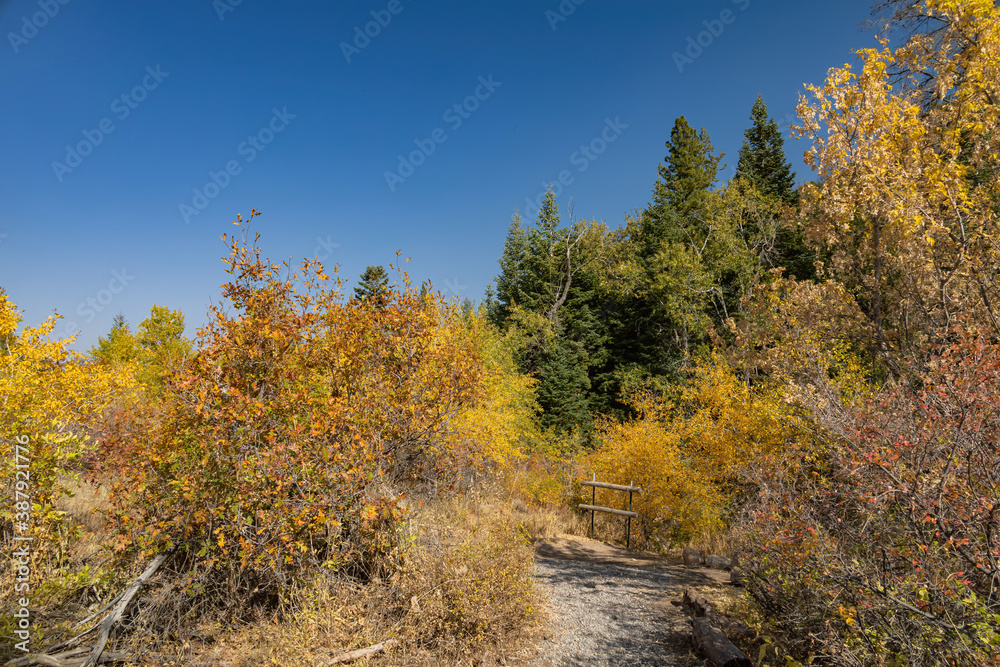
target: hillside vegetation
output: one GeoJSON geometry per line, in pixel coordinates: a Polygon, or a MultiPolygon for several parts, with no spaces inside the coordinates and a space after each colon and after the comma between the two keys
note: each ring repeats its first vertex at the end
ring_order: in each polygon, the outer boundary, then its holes
{"type": "MultiPolygon", "coordinates": [[[[1000,8],[988,0],[894,0],[878,4],[893,40],[859,52],[857,64],[834,68],[799,100],[796,134],[806,139],[815,180],[796,188],[779,127],[758,97],[732,179],[718,183],[723,156],[683,115],[673,124],[650,202],[616,227],[563,214],[551,189],[533,222],[514,215],[500,259],[500,271],[480,305],[449,302],[428,285],[412,286],[402,265],[369,268],[352,294],[317,261],[275,264],[261,255],[253,210],[228,241],[228,282],[196,341],[185,340],[181,312],[157,306],[134,333],[123,319],[85,356],[68,351],[71,340],[51,340],[55,319],[21,329],[17,307],[0,291],[0,422],[10,453],[3,457],[3,494],[30,493],[30,503],[0,507],[4,544],[30,536],[32,651],[73,636],[70,625],[103,607],[157,555],[168,555],[117,641],[137,651],[242,664],[310,665],[341,652],[392,640],[372,662],[435,664],[518,657],[545,616],[531,574],[530,538],[585,529],[574,506],[583,500],[581,477],[641,486],[632,541],[650,552],[692,546],[738,554],[747,584],[740,613],[758,630],[761,665],[1000,665],[1000,60],[1000,8]],[[30,459],[30,483],[17,486],[17,444],[30,459]]],[[[15,610],[25,592],[2,580],[0,604],[15,610]]],[[[3,647],[19,642],[17,617],[2,617],[3,647]]],[[[619,520],[598,523],[605,538],[625,538],[619,520]]],[[[621,503],[599,491],[597,504],[621,503]]]]}

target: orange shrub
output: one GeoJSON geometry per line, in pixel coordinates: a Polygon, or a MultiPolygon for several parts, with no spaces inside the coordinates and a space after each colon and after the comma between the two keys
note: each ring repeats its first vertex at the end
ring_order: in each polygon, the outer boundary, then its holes
{"type": "Polygon", "coordinates": [[[339,278],[333,288],[321,265],[305,260],[299,273],[262,259],[256,241],[246,239],[252,213],[232,243],[223,295],[232,309],[212,308],[210,322],[199,334],[199,350],[188,367],[166,385],[163,404],[121,425],[104,451],[117,479],[112,495],[117,536],[113,549],[124,560],[173,548],[181,551],[176,566],[189,572],[187,592],[198,600],[235,603],[248,597],[274,601],[284,585],[305,567],[318,564],[371,574],[396,546],[396,531],[401,518],[399,483],[406,478],[447,478],[455,463],[474,455],[470,441],[453,433],[449,422],[463,409],[480,401],[483,379],[476,332],[433,296],[421,296],[405,281],[380,300],[342,300],[339,278]]]}

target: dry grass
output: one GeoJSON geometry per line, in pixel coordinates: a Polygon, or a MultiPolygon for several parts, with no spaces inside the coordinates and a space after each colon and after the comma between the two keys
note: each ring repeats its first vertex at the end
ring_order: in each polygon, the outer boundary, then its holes
{"type": "MultiPolygon", "coordinates": [[[[319,570],[286,594],[283,604],[286,616],[260,611],[251,622],[225,627],[191,618],[179,634],[153,642],[148,637],[132,636],[125,643],[144,656],[145,664],[222,666],[277,665],[293,667],[323,664],[340,653],[393,639],[398,642],[386,652],[355,664],[415,665],[482,665],[515,663],[531,652],[531,643],[545,616],[531,573],[534,557],[530,541],[562,534],[587,535],[590,520],[564,505],[527,503],[497,487],[491,491],[409,503],[409,519],[399,537],[402,558],[386,576],[363,583],[333,571],[319,570]]],[[[106,537],[105,519],[99,511],[108,507],[108,491],[85,482],[65,482],[73,495],[58,499],[58,506],[80,530],[68,545],[69,561],[55,582],[48,606],[34,617],[49,639],[33,644],[40,648],[63,637],[63,631],[120,589],[124,582],[112,582],[99,567],[101,544],[106,537]]],[[[598,537],[615,523],[599,524],[598,537]]]]}
{"type": "Polygon", "coordinates": [[[362,583],[330,571],[321,571],[289,593],[288,602],[293,611],[287,619],[260,618],[254,623],[220,633],[214,628],[198,630],[159,650],[172,652],[176,664],[245,666],[266,665],[301,667],[327,663],[335,655],[392,639],[397,642],[385,652],[357,664],[417,665],[487,665],[514,659],[526,650],[540,617],[540,600],[531,576],[533,553],[509,503],[495,498],[471,495],[429,501],[413,509],[401,538],[404,545],[402,561],[391,575],[362,583]]]}
{"type": "Polygon", "coordinates": [[[722,532],[706,532],[692,540],[690,544],[685,546],[700,549],[705,551],[706,555],[718,555],[731,559],[738,550],[738,544],[736,540],[728,531],[722,532]]]}
{"type": "Polygon", "coordinates": [[[104,486],[98,487],[88,482],[63,478],[59,481],[71,494],[58,497],[55,503],[57,509],[64,511],[88,532],[99,533],[104,530],[106,521],[101,511],[109,509],[110,505],[108,491],[104,486]]]}
{"type": "Polygon", "coordinates": [[[565,534],[584,536],[589,532],[589,524],[586,519],[566,506],[547,505],[541,506],[529,506],[518,500],[510,503],[513,518],[522,525],[526,533],[531,540],[543,539],[565,534]]]}
{"type": "MultiPolygon", "coordinates": [[[[628,538],[631,548],[655,553],[670,554],[679,553],[682,548],[689,547],[703,550],[707,553],[731,558],[738,549],[738,543],[728,531],[718,532],[705,531],[684,543],[670,543],[656,539],[654,531],[652,538],[648,537],[640,519],[632,519],[630,536],[625,518],[603,513],[595,513],[593,525],[593,538],[603,542],[624,547],[628,538]]],[[[532,533],[532,537],[548,537],[563,534],[590,537],[591,525],[590,512],[578,513],[567,507],[544,507],[528,509],[525,524],[532,533]]]]}
{"type": "MultiPolygon", "coordinates": [[[[103,563],[102,545],[106,537],[105,520],[100,510],[108,508],[107,490],[66,476],[59,479],[59,484],[68,489],[71,495],[60,495],[54,500],[55,509],[64,512],[65,516],[48,524],[48,539],[32,543],[29,598],[32,617],[31,647],[38,649],[73,635],[72,625],[102,605],[104,601],[118,592],[115,579],[103,563]]],[[[13,632],[9,615],[4,615],[0,624],[0,662],[15,656],[11,651],[13,632]]],[[[0,582],[0,606],[13,607],[13,601],[25,594],[15,591],[13,577],[1,577],[0,582]]]]}

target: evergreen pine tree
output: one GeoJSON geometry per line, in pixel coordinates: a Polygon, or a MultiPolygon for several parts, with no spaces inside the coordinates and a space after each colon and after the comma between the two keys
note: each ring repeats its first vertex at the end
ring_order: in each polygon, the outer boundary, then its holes
{"type": "Polygon", "coordinates": [[[798,199],[794,184],[795,176],[783,150],[783,138],[778,125],[768,114],[766,105],[759,94],[750,113],[752,124],[745,132],[745,138],[739,154],[735,178],[743,177],[753,184],[760,193],[790,204],[796,203],[798,199]]]}
{"type": "Polygon", "coordinates": [[[521,370],[538,378],[537,397],[543,410],[542,425],[567,433],[577,427],[587,433],[592,423],[591,411],[602,401],[595,401],[590,389],[592,368],[606,360],[606,327],[597,314],[600,310],[596,288],[599,283],[596,263],[592,269],[587,263],[590,258],[577,242],[597,230],[580,221],[563,228],[555,196],[549,187],[534,225],[526,227],[518,215],[511,221],[500,262],[501,272],[495,279],[496,287],[487,289],[487,307],[492,321],[499,326],[517,326],[527,341],[520,362],[521,370]]]}
{"type": "Polygon", "coordinates": [[[506,321],[513,307],[517,305],[525,306],[528,299],[526,292],[527,272],[525,264],[528,250],[528,231],[525,227],[519,214],[515,213],[509,227],[502,254],[499,260],[500,273],[495,279],[496,287],[488,286],[487,299],[487,306],[491,321],[498,326],[502,326],[506,321]]]}
{"type": "Polygon", "coordinates": [[[716,155],[707,131],[703,128],[697,133],[682,115],[677,118],[671,132],[670,140],[665,144],[668,150],[664,163],[659,164],[659,178],[653,189],[653,202],[643,217],[643,241],[641,252],[647,258],[659,251],[659,245],[664,240],[686,243],[698,243],[690,234],[699,227],[704,227],[704,210],[710,190],[716,182],[723,154],[716,155]]]}
{"type": "Polygon", "coordinates": [[[502,324],[516,305],[532,313],[547,312],[555,303],[563,283],[564,241],[568,230],[560,229],[561,217],[555,197],[550,185],[540,209],[538,218],[533,226],[526,227],[516,212],[509,227],[502,255],[499,261],[501,272],[496,278],[495,301],[491,306],[491,317],[496,324],[502,324]]]}
{"type": "Polygon", "coordinates": [[[524,305],[534,312],[546,312],[554,305],[564,281],[562,245],[569,230],[560,230],[561,216],[550,184],[539,211],[535,226],[530,231],[528,237],[528,250],[525,267],[526,291],[531,297],[524,305]]]}
{"type": "Polygon", "coordinates": [[[376,266],[369,265],[360,277],[359,285],[354,290],[354,298],[360,301],[366,301],[370,299],[376,304],[380,306],[384,304],[386,300],[388,291],[388,276],[386,271],[382,265],[376,266]]]}
{"type": "Polygon", "coordinates": [[[555,336],[545,349],[538,364],[538,383],[536,391],[538,403],[543,410],[540,421],[543,427],[552,428],[559,433],[567,433],[578,427],[586,431],[592,423],[588,396],[591,384],[587,371],[586,354],[579,342],[569,339],[562,327],[557,327],[555,336]]]}
{"type": "Polygon", "coordinates": [[[704,127],[697,133],[682,115],[675,121],[667,146],[667,155],[659,167],[659,177],[653,189],[653,200],[634,228],[637,264],[643,270],[634,294],[624,302],[610,320],[614,371],[610,371],[610,377],[620,377],[626,372],[649,378],[673,378],[684,362],[684,357],[704,334],[704,327],[691,325],[704,320],[699,314],[691,312],[692,307],[710,307],[711,299],[707,294],[670,294],[663,291],[671,285],[688,286],[691,277],[697,277],[698,289],[702,289],[701,278],[706,272],[699,259],[711,229],[708,218],[713,191],[723,154],[717,154],[704,127]],[[687,266],[692,260],[698,264],[693,267],[687,266]]]}
{"type": "MultiPolygon", "coordinates": [[[[759,94],[751,111],[751,127],[745,130],[745,136],[734,178],[742,178],[749,182],[762,194],[788,204],[797,205],[799,196],[794,184],[795,176],[783,150],[783,137],[777,124],[768,114],[766,105],[759,94]]],[[[793,275],[800,279],[812,280],[816,278],[814,262],[818,259],[814,251],[807,247],[802,231],[794,220],[787,219],[779,227],[776,234],[773,265],[784,267],[787,275],[793,275]]]]}
{"type": "MultiPolygon", "coordinates": [[[[607,413],[614,409],[614,396],[609,394],[606,386],[599,386],[596,381],[609,360],[607,324],[604,314],[599,290],[600,278],[596,271],[585,270],[576,273],[566,300],[557,313],[564,339],[573,343],[578,351],[579,366],[588,379],[586,395],[589,414],[607,413]]],[[[578,422],[587,432],[591,421],[589,417],[578,422]]]]}

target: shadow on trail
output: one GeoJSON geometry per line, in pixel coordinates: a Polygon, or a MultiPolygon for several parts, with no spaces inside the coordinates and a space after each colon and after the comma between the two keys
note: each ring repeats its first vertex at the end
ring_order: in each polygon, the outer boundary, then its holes
{"type": "Polygon", "coordinates": [[[600,551],[596,550],[592,543],[574,542],[566,540],[559,541],[545,540],[538,540],[535,545],[536,555],[541,558],[565,558],[589,562],[628,565],[631,560],[635,566],[666,567],[678,564],[662,557],[612,546],[600,544],[600,551]]]}
{"type": "MultiPolygon", "coordinates": [[[[553,570],[560,574],[552,575],[553,582],[565,583],[585,588],[601,584],[602,577],[627,582],[625,587],[634,586],[638,588],[653,589],[664,591],[678,587],[697,586],[717,583],[714,579],[699,570],[686,569],[682,566],[665,566],[658,568],[635,566],[579,559],[570,559],[546,557],[540,550],[537,554],[538,560],[543,561],[553,570]]],[[[612,585],[611,581],[606,581],[604,585],[612,585]]]]}
{"type": "Polygon", "coordinates": [[[684,587],[712,583],[712,578],[698,571],[688,570],[681,566],[650,567],[621,565],[562,558],[545,558],[539,550],[537,564],[538,579],[558,591],[558,600],[553,599],[553,613],[561,635],[554,640],[562,649],[541,665],[595,665],[678,666],[696,664],[691,661],[690,626],[686,615],[671,602],[679,599],[684,587]]]}

